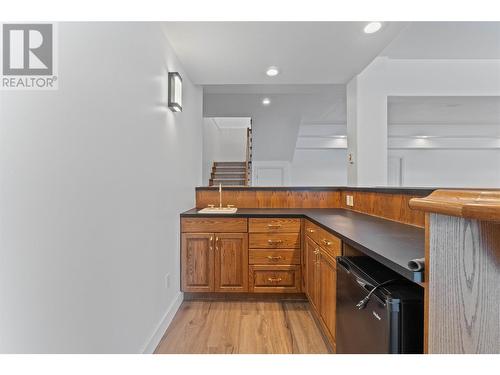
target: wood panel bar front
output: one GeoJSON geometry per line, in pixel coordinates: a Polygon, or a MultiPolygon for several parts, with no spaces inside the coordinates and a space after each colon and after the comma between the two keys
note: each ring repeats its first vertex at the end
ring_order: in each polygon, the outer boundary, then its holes
{"type": "MultiPolygon", "coordinates": [[[[233,205],[239,208],[341,208],[379,217],[390,220],[423,228],[425,224],[424,213],[409,207],[409,200],[423,197],[413,190],[407,193],[397,191],[393,193],[388,189],[381,192],[377,189],[362,191],[354,189],[343,188],[338,190],[326,188],[297,189],[292,187],[288,188],[281,187],[276,189],[270,188],[258,189],[260,188],[239,188],[223,189],[222,200],[223,205],[233,205]],[[347,206],[346,201],[346,195],[353,195],[354,206],[347,206]]],[[[217,206],[219,202],[219,194],[217,189],[197,188],[196,193],[196,208],[200,209],[212,204],[217,206]]]]}
{"type": "MultiPolygon", "coordinates": [[[[239,189],[223,190],[222,201],[222,205],[233,205],[239,208],[334,208],[340,206],[340,191],[306,191],[298,191],[292,190],[288,191],[278,190],[256,190],[245,188],[239,189]]],[[[196,190],[196,208],[204,208],[211,204],[219,205],[219,194],[217,190],[196,190]]]]}

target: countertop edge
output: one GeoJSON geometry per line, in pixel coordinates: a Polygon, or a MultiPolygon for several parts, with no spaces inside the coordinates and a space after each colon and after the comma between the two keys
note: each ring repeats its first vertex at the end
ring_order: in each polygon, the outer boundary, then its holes
{"type": "MultiPolygon", "coordinates": [[[[263,186],[223,186],[223,191],[298,191],[296,192],[305,191],[315,192],[330,191],[336,191],[369,192],[391,194],[400,194],[420,196],[425,196],[430,194],[437,189],[435,188],[401,187],[367,187],[329,186],[319,187],[321,186],[314,187],[286,186],[267,187],[263,186]]],[[[218,190],[218,186],[200,186],[195,188],[196,191],[214,191],[218,190]]]]}

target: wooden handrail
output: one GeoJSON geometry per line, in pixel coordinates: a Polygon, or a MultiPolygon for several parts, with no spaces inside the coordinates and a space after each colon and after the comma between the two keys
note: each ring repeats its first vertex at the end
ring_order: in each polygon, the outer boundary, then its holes
{"type": "Polygon", "coordinates": [[[500,190],[436,190],[428,196],[423,198],[414,198],[409,201],[410,208],[429,212],[474,219],[485,221],[500,221],[500,190]]]}
{"type": "Polygon", "coordinates": [[[248,186],[250,185],[250,176],[251,170],[250,172],[251,153],[250,149],[251,145],[251,128],[247,128],[247,138],[246,151],[245,172],[245,185],[248,186]]]}

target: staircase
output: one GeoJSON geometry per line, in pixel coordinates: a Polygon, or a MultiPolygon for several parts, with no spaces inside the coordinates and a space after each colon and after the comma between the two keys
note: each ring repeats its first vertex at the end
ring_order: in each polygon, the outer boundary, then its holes
{"type": "MultiPolygon", "coordinates": [[[[252,179],[251,175],[252,169],[252,151],[253,147],[252,142],[252,129],[247,127],[246,140],[246,160],[241,162],[237,161],[227,162],[213,162],[211,174],[209,181],[209,186],[217,186],[221,184],[225,186],[250,186],[252,179]]],[[[250,120],[250,125],[252,124],[252,120],[250,120]]]]}
{"type": "Polygon", "coordinates": [[[218,186],[220,183],[224,186],[247,186],[247,164],[244,160],[243,162],[214,162],[212,168],[211,177],[209,181],[209,186],[218,186]]]}

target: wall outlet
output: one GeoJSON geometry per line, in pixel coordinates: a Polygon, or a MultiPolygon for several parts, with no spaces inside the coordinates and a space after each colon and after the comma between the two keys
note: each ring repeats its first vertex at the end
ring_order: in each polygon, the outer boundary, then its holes
{"type": "Polygon", "coordinates": [[[352,206],[350,207],[354,206],[353,197],[352,195],[346,195],[346,205],[348,206],[352,206]]]}
{"type": "Polygon", "coordinates": [[[169,289],[171,284],[170,281],[171,281],[170,279],[170,275],[168,272],[165,276],[164,280],[165,282],[165,286],[168,290],[169,289]]]}

